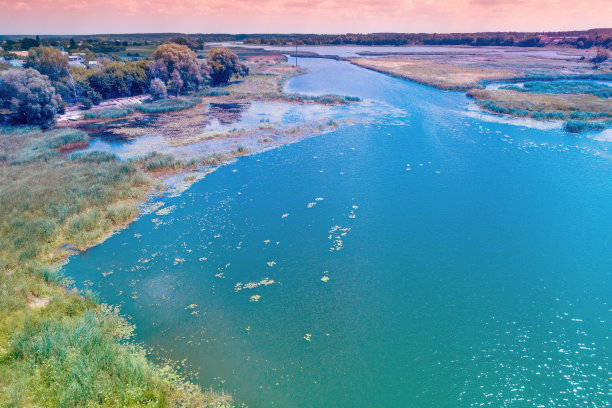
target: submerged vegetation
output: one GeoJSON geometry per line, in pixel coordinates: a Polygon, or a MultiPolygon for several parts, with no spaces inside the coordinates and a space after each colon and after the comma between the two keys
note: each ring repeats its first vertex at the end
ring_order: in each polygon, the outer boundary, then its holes
{"type": "Polygon", "coordinates": [[[157,366],[148,361],[144,350],[131,341],[133,327],[120,316],[117,309],[101,305],[87,292],[80,294],[70,288],[70,282],[57,275],[52,266],[74,248],[83,249],[102,239],[112,230],[132,220],[138,213],[137,203],[147,194],[153,181],[145,173],[150,168],[171,167],[179,163],[165,156],[144,158],[140,161],[122,162],[110,153],[92,152],[69,155],[61,153],[62,148],[87,141],[87,135],[77,130],[53,130],[45,132],[35,127],[2,128],[0,135],[2,157],[0,184],[0,252],[0,406],[23,406],[70,407],[89,406],[112,407],[181,407],[226,407],[231,405],[231,397],[210,391],[203,393],[170,366],[157,366]]]}

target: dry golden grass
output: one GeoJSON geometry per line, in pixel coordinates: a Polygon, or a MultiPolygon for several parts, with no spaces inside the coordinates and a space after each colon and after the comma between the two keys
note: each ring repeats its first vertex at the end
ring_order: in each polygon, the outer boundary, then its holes
{"type": "Polygon", "coordinates": [[[466,67],[457,65],[437,63],[430,60],[399,57],[388,57],[384,58],[353,58],[349,61],[356,65],[395,76],[442,89],[465,90],[478,86],[478,82],[482,80],[491,80],[507,78],[516,76],[515,72],[511,70],[466,67]]]}

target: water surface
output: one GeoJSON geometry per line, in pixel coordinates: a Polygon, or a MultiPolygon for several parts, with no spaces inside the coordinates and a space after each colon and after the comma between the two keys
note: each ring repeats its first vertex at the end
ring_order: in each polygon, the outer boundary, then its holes
{"type": "Polygon", "coordinates": [[[189,362],[203,387],[221,387],[249,407],[470,407],[474,406],[609,407],[611,396],[610,344],[612,287],[612,165],[608,142],[527,126],[529,122],[505,123],[468,114],[469,101],[460,93],[439,91],[332,60],[301,60],[311,73],[291,79],[287,91],[314,94],[334,93],[361,96],[367,103],[349,108],[355,123],[323,135],[236,161],[217,170],[178,197],[161,197],[159,207],[101,245],[71,260],[64,269],[81,286],[91,286],[107,302],[119,304],[137,325],[137,339],[155,348],[159,355],[189,362]]]}

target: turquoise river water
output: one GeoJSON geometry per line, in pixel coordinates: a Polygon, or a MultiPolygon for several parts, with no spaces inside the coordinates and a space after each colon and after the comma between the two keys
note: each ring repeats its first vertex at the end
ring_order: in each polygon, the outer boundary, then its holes
{"type": "Polygon", "coordinates": [[[354,122],[329,133],[237,160],[216,170],[177,197],[157,197],[157,208],[102,244],[72,258],[63,270],[81,287],[91,287],[106,302],[119,305],[137,326],[137,338],[161,356],[186,361],[203,387],[222,388],[248,407],[609,407],[612,400],[611,344],[612,316],[612,161],[609,142],[516,121],[503,121],[471,111],[464,94],[436,90],[332,60],[301,59],[311,73],[290,79],[287,91],[314,94],[333,93],[360,96],[364,103],[345,109],[354,122]]]}

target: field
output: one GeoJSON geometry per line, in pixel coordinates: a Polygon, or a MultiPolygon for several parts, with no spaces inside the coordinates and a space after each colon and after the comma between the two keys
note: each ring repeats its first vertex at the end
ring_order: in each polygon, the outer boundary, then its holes
{"type": "Polygon", "coordinates": [[[478,83],[483,80],[493,80],[513,77],[517,75],[514,71],[498,69],[479,68],[475,68],[457,65],[439,63],[434,61],[400,57],[386,57],[382,58],[354,58],[349,61],[353,64],[385,73],[442,89],[451,90],[466,90],[478,86],[478,83]]]}
{"type": "Polygon", "coordinates": [[[44,132],[34,127],[2,128],[0,195],[0,213],[7,215],[0,220],[0,361],[0,406],[80,406],[91,405],[109,407],[136,406],[229,406],[231,397],[213,392],[203,393],[189,383],[171,366],[155,366],[147,360],[145,351],[130,340],[133,329],[119,314],[117,309],[98,304],[91,294],[78,292],[71,288],[70,282],[57,275],[53,266],[69,252],[84,249],[104,239],[112,231],[129,223],[138,213],[138,204],[156,183],[154,175],[160,168],[176,170],[185,165],[163,157],[152,157],[130,162],[119,162],[113,155],[96,152],[72,156],[64,152],[71,147],[88,143],[88,135],[78,130],[62,129],[44,132]]]}
{"type": "MultiPolygon", "coordinates": [[[[612,88],[596,84],[584,84],[571,79],[589,79],[610,80],[612,76],[612,63],[594,64],[590,61],[596,50],[581,50],[561,48],[542,49],[520,49],[485,47],[477,50],[457,47],[451,52],[447,51],[386,56],[375,58],[350,58],[351,63],[367,68],[442,89],[467,91],[467,95],[474,99],[480,107],[494,113],[544,120],[565,120],[569,118],[592,121],[608,118],[612,110],[612,88]],[[526,82],[525,87],[509,85],[494,89],[484,89],[486,84],[497,81],[526,82]]],[[[609,122],[595,122],[584,129],[599,128],[609,122]]]]}

